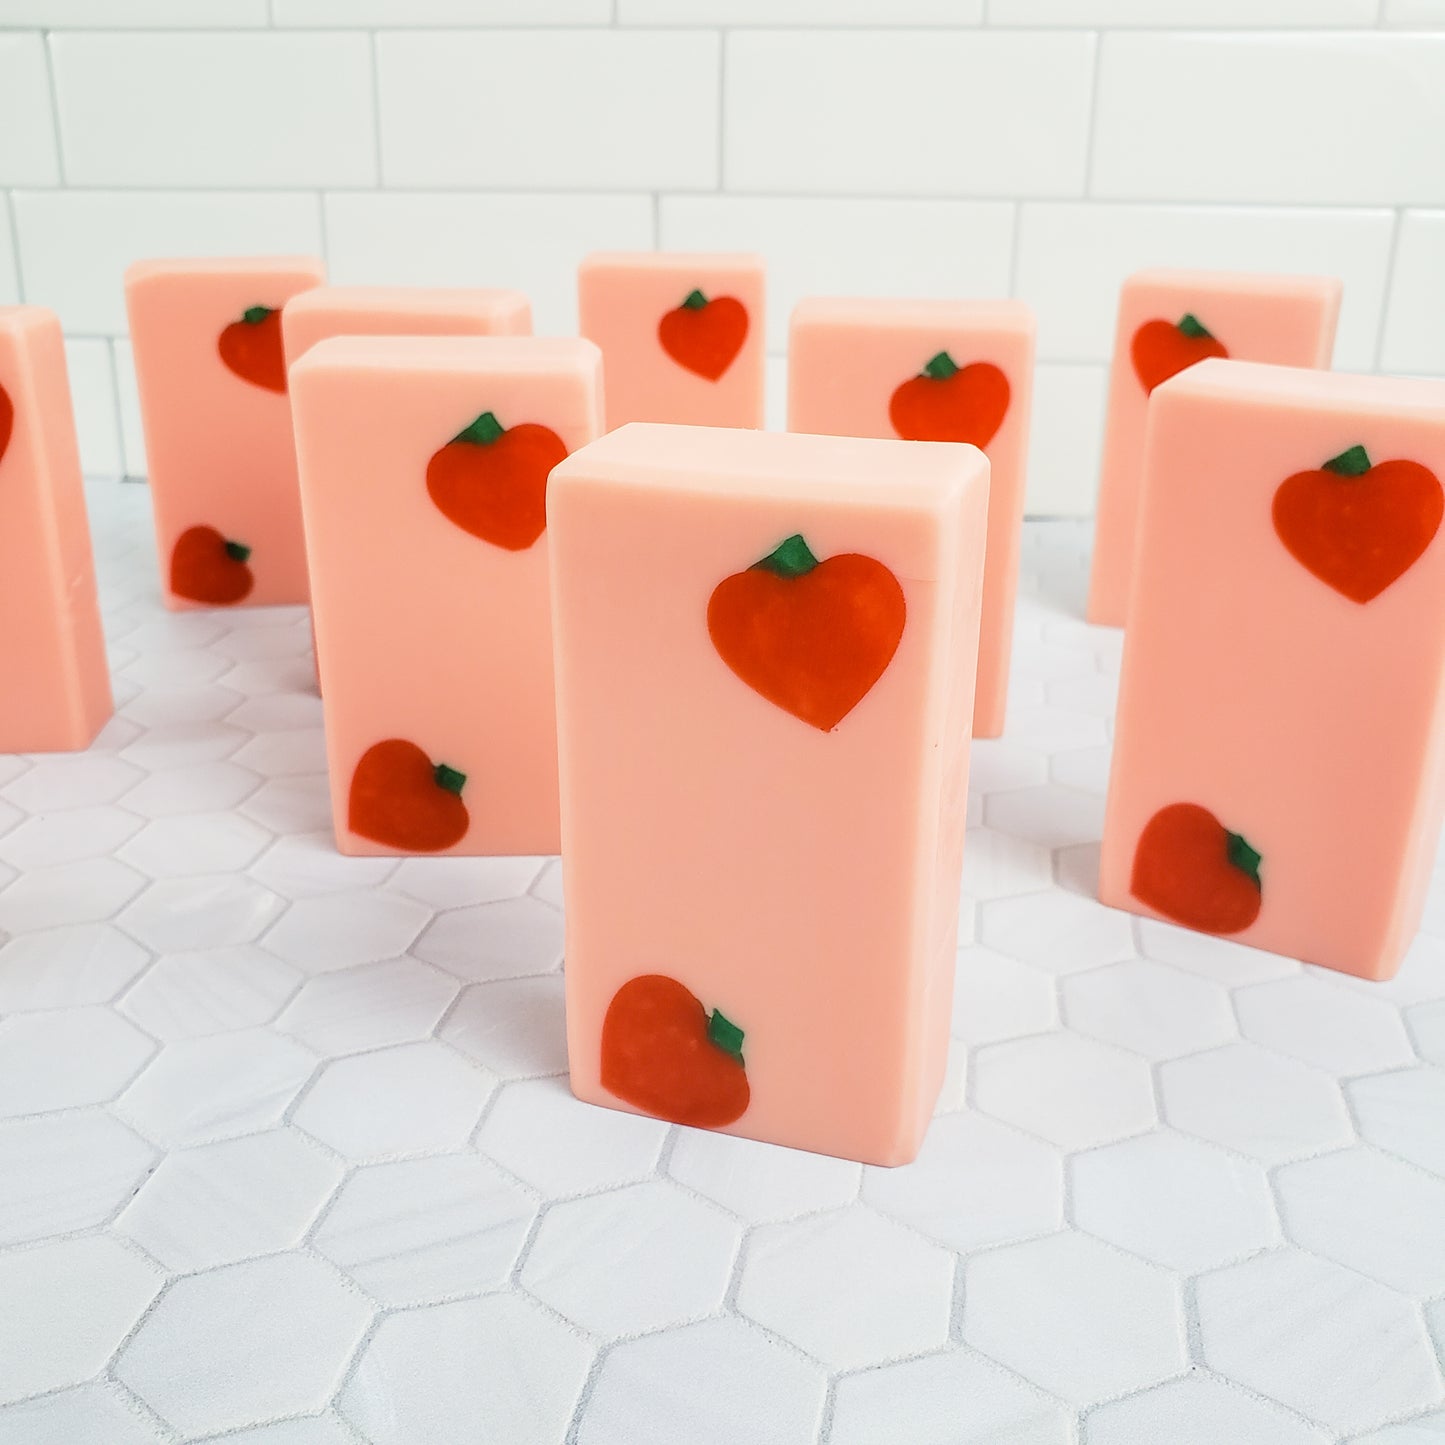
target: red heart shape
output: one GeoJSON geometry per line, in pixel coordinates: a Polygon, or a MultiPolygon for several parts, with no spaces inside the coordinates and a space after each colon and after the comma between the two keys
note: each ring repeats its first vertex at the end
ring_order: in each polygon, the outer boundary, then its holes
{"type": "Polygon", "coordinates": [[[280,310],[257,306],[248,309],[241,319],[225,326],[218,339],[218,350],[223,363],[236,375],[251,383],[269,390],[286,393],[287,383],[280,310]]]}
{"type": "Polygon", "coordinates": [[[993,438],[1005,418],[1010,400],[1010,384],[1001,369],[988,362],[975,362],[958,369],[945,351],[928,362],[924,372],[900,384],[892,394],[889,410],[890,422],[901,439],[972,443],[982,449],[993,438]]]}
{"type": "Polygon", "coordinates": [[[509,550],[520,551],[534,545],[546,527],[545,495],[550,471],[568,455],[560,436],[546,426],[527,422],[504,430],[489,411],[431,457],[426,471],[427,490],[436,506],[455,524],[474,536],[509,550]]]}
{"type": "Polygon", "coordinates": [[[875,559],[857,553],[839,554],[818,563],[800,535],[787,539],[767,560],[726,578],[711,594],[706,621],[715,649],[733,672],[764,698],[823,731],[831,730],[855,707],[881,677],[895,653],[904,628],[906,610],[902,588],[891,571],[875,559]]]}
{"type": "Polygon", "coordinates": [[[1435,536],[1445,512],[1445,495],[1435,474],[1417,462],[1396,459],[1370,466],[1362,448],[1353,448],[1322,469],[1302,471],[1287,478],[1274,493],[1273,518],[1278,536],[1293,556],[1320,580],[1357,603],[1367,603],[1392,584],[1418,560],[1435,536]]]}
{"type": "Polygon", "coordinates": [[[0,459],[3,459],[12,435],[14,418],[14,407],[12,399],[4,386],[0,384],[0,459]]]}
{"type": "Polygon", "coordinates": [[[693,291],[681,305],[663,316],[658,325],[658,337],[663,348],[679,365],[708,380],[716,381],[725,373],[742,348],[749,329],[749,313],[740,301],[728,295],[706,300],[700,291],[693,291]]]}
{"type": "Polygon", "coordinates": [[[663,975],[645,975],[631,979],[614,994],[604,1018],[601,1041],[601,1082],[610,1093],[644,1112],[675,1123],[703,1127],[720,1127],[739,1119],[750,1103],[750,1090],[741,1056],[741,1033],[723,1020],[730,1048],[715,1042],[717,1028],[698,999],[679,981],[663,975]]]}
{"type": "Polygon", "coordinates": [[[1136,375],[1147,393],[1175,374],[1209,357],[1227,358],[1229,354],[1223,343],[1206,331],[1192,315],[1186,315],[1178,324],[1159,319],[1144,323],[1136,331],[1131,342],[1131,355],[1136,375]]]}
{"type": "Polygon", "coordinates": [[[254,588],[254,575],[247,564],[250,548],[226,538],[213,527],[201,525],[188,528],[177,540],[173,549],[170,568],[170,589],[176,596],[211,605],[230,605],[242,601],[254,588]]]}
{"type": "Polygon", "coordinates": [[[393,738],[374,744],[361,758],[354,772],[349,795],[348,827],[357,835],[385,845],[412,852],[433,852],[453,846],[465,836],[470,826],[469,813],[459,794],[466,778],[448,767],[434,765],[424,752],[411,741],[393,738]]]}
{"type": "Polygon", "coordinates": [[[1258,872],[1260,857],[1241,836],[1226,829],[1208,809],[1193,803],[1174,803],[1157,811],[1146,825],[1137,844],[1131,883],[1133,895],[1163,916],[1194,929],[1223,934],[1239,932],[1253,924],[1261,908],[1262,890],[1258,872]]]}

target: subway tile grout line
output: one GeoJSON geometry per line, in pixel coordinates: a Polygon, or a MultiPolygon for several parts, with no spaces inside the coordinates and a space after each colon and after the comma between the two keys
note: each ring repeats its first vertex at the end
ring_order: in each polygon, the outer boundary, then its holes
{"type": "Polygon", "coordinates": [[[26,299],[26,292],[21,252],[18,213],[15,203],[15,193],[13,187],[5,190],[5,204],[7,223],[11,242],[13,267],[16,280],[17,297],[23,303],[26,299]]]}
{"type": "Polygon", "coordinates": [[[1396,207],[1393,214],[1393,224],[1389,249],[1387,254],[1381,294],[1380,307],[1373,357],[1373,370],[1380,371],[1382,367],[1388,327],[1392,306],[1395,273],[1407,216],[1407,207],[1396,207]]]}
{"type": "Polygon", "coordinates": [[[52,31],[41,31],[42,48],[45,56],[46,78],[50,107],[50,117],[55,148],[56,167],[60,188],[68,186],[60,113],[57,78],[52,47],[52,31]]]}
{"type": "Polygon", "coordinates": [[[1097,125],[1100,106],[1102,61],[1106,33],[1101,29],[1094,32],[1088,121],[1086,128],[1086,144],[1083,187],[1082,195],[1086,198],[1092,194],[1097,146],[1097,125]]]}

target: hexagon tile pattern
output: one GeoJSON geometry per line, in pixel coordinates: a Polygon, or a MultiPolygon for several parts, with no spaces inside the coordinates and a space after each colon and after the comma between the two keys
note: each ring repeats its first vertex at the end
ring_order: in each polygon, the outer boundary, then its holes
{"type": "Polygon", "coordinates": [[[308,621],[299,608],[167,615],[158,603],[145,488],[103,483],[90,492],[120,712],[85,755],[0,759],[0,1445],[1065,1445],[1421,1445],[1445,1434],[1445,869],[1400,978],[1374,986],[1102,907],[1093,898],[1120,636],[1081,623],[1088,529],[1072,522],[1027,525],[1009,736],[974,745],[950,1066],[937,1118],[915,1165],[885,1171],[581,1105],[565,1087],[561,871],[556,859],[344,859],[332,847],[308,621]]]}

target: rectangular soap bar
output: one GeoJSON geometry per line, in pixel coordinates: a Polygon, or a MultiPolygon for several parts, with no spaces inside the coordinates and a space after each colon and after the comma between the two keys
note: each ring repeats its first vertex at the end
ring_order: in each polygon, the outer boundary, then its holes
{"type": "Polygon", "coordinates": [[[1025,487],[1035,332],[1033,312],[1022,302],[1005,300],[953,301],[836,298],[808,298],[796,306],[790,324],[788,378],[788,429],[795,432],[973,443],[984,451],[990,460],[990,494],[984,592],[973,725],[974,736],[999,737],[1004,727],[1025,487]]]}
{"type": "Polygon", "coordinates": [[[101,622],[61,326],[54,313],[36,306],[0,307],[0,571],[0,675],[5,681],[0,700],[0,753],[66,751],[86,748],[112,714],[113,703],[101,622]]]}
{"type": "Polygon", "coordinates": [[[294,296],[282,309],[282,330],[287,367],[318,342],[329,337],[348,335],[531,335],[530,303],[525,295],[514,290],[387,287],[352,287],[318,286],[294,296]]]}
{"type": "Polygon", "coordinates": [[[163,597],[168,607],[305,603],[309,595],[280,314],[290,297],[324,282],[323,262],[306,256],[230,259],[151,260],[134,264],[126,273],[126,297],[147,452],[163,597]]]}
{"type": "Polygon", "coordinates": [[[600,346],[604,360],[606,425],[612,429],[634,420],[756,429],[763,425],[765,332],[763,260],[753,255],[660,253],[598,253],[585,258],[579,269],[579,324],[581,334],[600,346]]]}
{"type": "Polygon", "coordinates": [[[1210,356],[1311,368],[1329,367],[1343,284],[1334,277],[1153,270],[1128,277],[1121,291],[1111,373],[1087,616],[1092,623],[1123,626],[1132,582],[1146,417],[1151,390],[1169,376],[1210,356]]]}
{"type": "Polygon", "coordinates": [[[545,503],[550,468],[600,432],[600,356],[583,339],[344,337],[320,342],[295,363],[292,379],[336,837],[342,853],[550,854],[559,851],[556,742],[545,503]]]}
{"type": "Polygon", "coordinates": [[[916,1154],[943,1079],[955,955],[971,708],[987,508],[987,459],[972,447],[634,423],[576,453],[555,470],[549,495],[565,866],[567,1030],[572,1089],[589,1102],[867,1162],[901,1164],[916,1154]]]}
{"type": "Polygon", "coordinates": [[[1357,376],[1210,359],[1157,388],[1150,405],[1136,578],[1127,624],[1100,873],[1102,901],[1367,978],[1392,976],[1418,924],[1445,803],[1445,539],[1440,535],[1445,471],[1445,383],[1357,376]]]}

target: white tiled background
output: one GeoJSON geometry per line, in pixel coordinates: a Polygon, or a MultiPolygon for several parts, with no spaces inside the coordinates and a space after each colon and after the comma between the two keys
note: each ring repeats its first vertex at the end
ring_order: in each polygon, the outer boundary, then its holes
{"type": "Polygon", "coordinates": [[[140,254],[320,250],[337,281],[516,285],[532,294],[539,330],[564,333],[574,325],[573,266],[591,248],[757,248],[771,263],[772,420],[779,425],[786,313],[805,292],[1023,296],[1039,309],[1041,366],[1029,508],[1037,514],[1091,510],[1112,307],[1120,278],[1145,263],[1318,270],[1347,282],[1336,364],[1350,369],[1445,373],[1445,0],[351,0],[0,0],[0,303],[21,298],[57,308],[67,328],[86,468],[96,474],[145,471],[119,283],[124,264],[140,254]]]}

